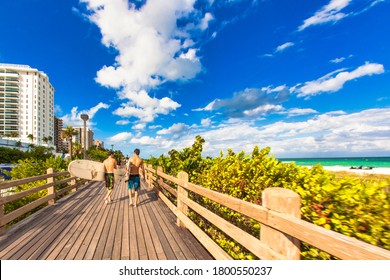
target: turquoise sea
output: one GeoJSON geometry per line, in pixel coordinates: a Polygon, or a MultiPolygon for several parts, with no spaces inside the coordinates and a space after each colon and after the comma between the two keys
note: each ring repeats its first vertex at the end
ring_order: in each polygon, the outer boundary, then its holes
{"type": "Polygon", "coordinates": [[[278,158],[282,162],[294,162],[298,165],[303,166],[311,166],[315,165],[319,163],[323,166],[344,166],[348,167],[355,166],[371,167],[382,168],[390,168],[390,157],[347,157],[345,158],[278,158]]]}

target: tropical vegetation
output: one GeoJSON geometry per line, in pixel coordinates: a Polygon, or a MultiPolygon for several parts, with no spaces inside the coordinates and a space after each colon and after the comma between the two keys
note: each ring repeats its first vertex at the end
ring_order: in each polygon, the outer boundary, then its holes
{"type": "MultiPolygon", "coordinates": [[[[270,147],[261,148],[255,147],[251,155],[244,152],[235,153],[231,150],[214,158],[203,158],[201,154],[205,140],[198,136],[192,146],[179,151],[173,150],[167,155],[162,155],[158,158],[152,157],[147,162],[155,167],[162,166],[166,173],[177,177],[179,171],[187,171],[191,182],[256,204],[261,204],[261,194],[264,189],[271,187],[279,187],[291,189],[301,196],[301,213],[302,219],[323,227],[358,239],[386,249],[390,249],[390,179],[339,177],[327,171],[320,164],[310,169],[290,163],[279,162],[270,152],[270,147]]],[[[237,259],[254,259],[253,255],[248,252],[232,239],[226,236],[214,226],[195,213],[191,213],[191,218],[232,256],[237,259]]],[[[259,223],[207,199],[192,196],[197,202],[253,235],[259,238],[260,228],[259,223]]],[[[335,259],[328,254],[303,243],[302,254],[302,259],[335,259]]]]}

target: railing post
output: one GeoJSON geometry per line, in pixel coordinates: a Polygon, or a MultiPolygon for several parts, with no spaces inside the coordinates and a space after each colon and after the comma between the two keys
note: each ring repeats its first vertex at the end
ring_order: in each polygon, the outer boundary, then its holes
{"type": "Polygon", "coordinates": [[[148,188],[152,188],[152,175],[150,170],[154,169],[153,168],[153,167],[150,163],[148,166],[148,170],[149,170],[147,174],[147,180],[148,188]]]}
{"type": "MultiPolygon", "coordinates": [[[[296,218],[300,218],[300,196],[291,190],[276,187],[274,188],[267,188],[262,193],[262,205],[270,210],[289,215],[296,218]]],[[[300,240],[296,239],[271,227],[262,224],[260,231],[260,238],[262,242],[275,251],[287,257],[287,259],[294,260],[300,260],[300,240]]]]}
{"type": "MultiPolygon", "coordinates": [[[[188,191],[184,188],[182,186],[178,185],[177,194],[177,209],[187,216],[188,214],[188,207],[183,201],[182,202],[183,198],[188,198],[188,191]]],[[[182,181],[185,183],[189,181],[189,178],[187,173],[185,172],[179,172],[178,175],[178,179],[182,181]]],[[[181,227],[185,227],[185,225],[183,224],[179,218],[177,218],[177,226],[181,227]]]]}
{"type": "MultiPolygon", "coordinates": [[[[49,196],[54,194],[54,198],[48,201],[49,206],[50,205],[53,205],[55,203],[56,199],[56,192],[55,183],[54,185],[48,188],[48,194],[49,196]]],[[[47,183],[51,183],[55,181],[54,175],[51,177],[47,178],[47,183]]],[[[47,168],[47,174],[52,174],[54,173],[54,169],[53,168],[49,168],[48,170],[47,168]]]]}
{"type": "Polygon", "coordinates": [[[4,233],[6,230],[5,231],[6,226],[5,225],[1,225],[3,224],[4,210],[4,205],[1,205],[0,208],[0,235],[4,233]]]}
{"type": "MultiPolygon", "coordinates": [[[[161,176],[158,180],[158,185],[159,187],[158,191],[160,191],[160,187],[162,190],[162,186],[163,180],[161,176]]],[[[160,166],[158,166],[157,169],[157,173],[159,172],[163,172],[163,168],[160,166]]]]}

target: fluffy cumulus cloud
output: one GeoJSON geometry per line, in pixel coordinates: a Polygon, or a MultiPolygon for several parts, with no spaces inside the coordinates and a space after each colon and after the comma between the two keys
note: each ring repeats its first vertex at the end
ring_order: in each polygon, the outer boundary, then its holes
{"type": "Polygon", "coordinates": [[[171,111],[175,110],[181,106],[180,104],[167,97],[163,97],[161,100],[155,97],[150,97],[146,91],[142,90],[138,92],[128,90],[130,91],[122,91],[120,95],[122,99],[128,99],[129,101],[125,103],[122,103],[120,107],[114,110],[113,114],[128,118],[132,117],[139,118],[141,122],[148,123],[153,121],[159,114],[165,115],[169,114],[171,111]]]}
{"type": "Polygon", "coordinates": [[[291,88],[291,92],[296,92],[298,97],[305,97],[305,98],[327,92],[335,92],[341,89],[344,85],[347,82],[361,77],[375,75],[384,73],[384,67],[382,64],[372,63],[367,63],[363,65],[350,72],[343,69],[338,70],[324,76],[316,80],[307,82],[303,85],[298,85],[291,88]]]}
{"type": "Polygon", "coordinates": [[[121,132],[107,139],[110,143],[120,143],[124,141],[126,141],[132,139],[133,135],[132,133],[126,132],[121,132]]]}
{"type": "Polygon", "coordinates": [[[90,127],[94,126],[96,124],[92,121],[96,113],[101,109],[108,109],[110,106],[107,104],[100,102],[95,106],[89,109],[80,111],[79,112],[78,107],[73,107],[70,114],[67,114],[61,117],[65,126],[72,126],[79,127],[83,126],[84,123],[80,116],[82,115],[80,114],[86,114],[89,116],[88,125],[90,127]]]}
{"type": "Polygon", "coordinates": [[[121,116],[127,117],[131,116],[139,118],[143,121],[151,121],[159,114],[176,109],[179,105],[168,97],[158,100],[154,98],[152,106],[139,100],[145,97],[146,92],[168,81],[185,81],[193,78],[203,69],[195,46],[198,34],[205,31],[213,19],[213,15],[209,12],[203,12],[194,8],[195,0],[172,0],[168,1],[152,0],[145,1],[141,4],[133,4],[126,0],[79,0],[84,3],[86,9],[85,16],[100,29],[102,36],[102,42],[106,47],[116,49],[118,54],[115,59],[115,63],[111,65],[105,65],[97,72],[96,81],[103,86],[119,89],[121,97],[129,99],[129,103],[123,105],[115,113],[121,116]],[[152,117],[146,117],[151,113],[152,117]]]}

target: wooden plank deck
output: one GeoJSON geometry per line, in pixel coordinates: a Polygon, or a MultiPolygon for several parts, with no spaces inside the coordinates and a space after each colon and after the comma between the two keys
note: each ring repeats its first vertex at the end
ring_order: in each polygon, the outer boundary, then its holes
{"type": "Polygon", "coordinates": [[[139,204],[136,208],[129,205],[127,189],[124,182],[117,182],[112,194],[113,202],[107,205],[103,202],[106,192],[103,182],[92,182],[76,192],[37,212],[13,227],[0,237],[0,259],[23,260],[85,260],[112,260],[145,259],[155,260],[196,259],[206,260],[213,258],[187,229],[176,227],[176,218],[166,205],[157,197],[154,191],[143,186],[140,192],[139,204]]]}

